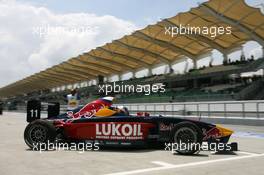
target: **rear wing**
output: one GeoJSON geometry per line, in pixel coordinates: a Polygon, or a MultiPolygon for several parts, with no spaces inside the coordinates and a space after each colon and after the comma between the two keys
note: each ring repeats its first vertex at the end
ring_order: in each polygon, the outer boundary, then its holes
{"type": "Polygon", "coordinates": [[[58,116],[60,113],[60,103],[56,102],[53,102],[45,103],[38,100],[31,100],[27,102],[27,122],[29,122],[29,123],[33,121],[41,118],[41,112],[43,111],[47,113],[47,118],[50,118],[58,116]]]}

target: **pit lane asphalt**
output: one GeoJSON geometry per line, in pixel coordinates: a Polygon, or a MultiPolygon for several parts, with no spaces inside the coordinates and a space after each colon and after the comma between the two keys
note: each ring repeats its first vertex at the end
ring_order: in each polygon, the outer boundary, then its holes
{"type": "Polygon", "coordinates": [[[192,156],[173,155],[170,151],[141,149],[123,150],[115,149],[113,150],[109,149],[98,151],[86,151],[82,153],[75,151],[46,151],[41,153],[29,150],[25,144],[23,138],[23,134],[26,123],[24,113],[9,113],[5,112],[0,118],[0,175],[52,175],[73,175],[108,174],[173,174],[190,175],[194,174],[199,175],[209,174],[220,175],[228,174],[253,175],[258,175],[264,173],[264,127],[241,126],[231,125],[224,125],[232,129],[237,133],[230,140],[238,142],[240,151],[235,154],[215,154],[208,152],[200,152],[200,154],[192,156]]]}

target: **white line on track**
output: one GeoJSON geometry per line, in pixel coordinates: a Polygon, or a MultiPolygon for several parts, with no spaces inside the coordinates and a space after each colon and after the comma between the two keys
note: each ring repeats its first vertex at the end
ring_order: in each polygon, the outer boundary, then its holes
{"type": "Polygon", "coordinates": [[[236,153],[244,154],[249,155],[259,155],[256,153],[249,152],[243,151],[237,151],[236,153]]]}
{"type": "Polygon", "coordinates": [[[152,161],[151,163],[159,165],[166,167],[170,167],[175,165],[167,163],[166,162],[158,161],[152,161]]]}
{"type": "Polygon", "coordinates": [[[264,152],[263,154],[251,154],[244,156],[232,157],[220,159],[203,161],[198,162],[194,162],[182,164],[175,165],[164,162],[157,161],[151,162],[162,166],[159,167],[157,167],[151,168],[141,169],[129,171],[120,172],[107,174],[108,175],[124,175],[137,174],[147,172],[157,171],[171,169],[175,169],[179,168],[195,166],[200,165],[210,164],[214,163],[230,161],[235,160],[247,159],[248,158],[260,157],[264,156],[264,152]]]}

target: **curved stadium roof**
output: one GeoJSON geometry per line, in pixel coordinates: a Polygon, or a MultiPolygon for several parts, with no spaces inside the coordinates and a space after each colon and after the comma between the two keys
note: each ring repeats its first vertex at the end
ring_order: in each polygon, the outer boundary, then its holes
{"type": "Polygon", "coordinates": [[[149,68],[161,63],[169,65],[178,61],[181,61],[183,56],[188,57],[195,61],[210,53],[214,49],[216,49],[225,55],[233,51],[249,40],[256,40],[260,45],[264,46],[264,16],[259,9],[248,6],[243,0],[211,0],[203,3],[187,12],[181,13],[173,17],[161,21],[156,24],[148,26],[131,34],[100,47],[98,47],[88,52],[68,60],[62,63],[30,76],[16,82],[0,89],[0,96],[4,97],[27,93],[38,90],[42,90],[69,84],[95,79],[99,75],[108,76],[118,74],[122,74],[126,72],[132,72],[144,68],[149,68]],[[177,35],[173,37],[170,35],[166,34],[166,28],[175,27],[179,27],[180,25],[194,27],[210,27],[215,26],[232,27],[232,33],[220,35],[213,37],[203,34],[194,34],[190,32],[184,35],[177,35]]]}

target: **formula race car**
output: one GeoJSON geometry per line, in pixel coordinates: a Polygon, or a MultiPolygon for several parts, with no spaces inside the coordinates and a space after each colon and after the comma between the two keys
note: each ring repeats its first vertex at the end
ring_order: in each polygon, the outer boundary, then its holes
{"type": "Polygon", "coordinates": [[[128,110],[124,107],[112,107],[113,97],[104,97],[87,104],[84,106],[64,114],[59,114],[59,108],[58,104],[48,109],[49,113],[48,118],[40,119],[41,107],[41,102],[34,100],[28,102],[27,111],[27,120],[29,123],[24,132],[24,138],[25,142],[31,149],[36,148],[41,148],[35,145],[42,145],[46,143],[67,142],[94,142],[104,146],[120,146],[124,147],[131,146],[152,146],[161,143],[167,147],[173,145],[176,152],[183,154],[193,154],[200,151],[203,144],[206,143],[208,148],[218,151],[220,150],[237,151],[237,143],[228,143],[230,137],[234,131],[216,125],[194,120],[189,120],[184,118],[159,116],[151,116],[147,113],[143,112],[135,115],[130,115],[128,110]],[[210,145],[214,145],[213,149],[210,145]],[[51,112],[54,116],[50,115],[51,112]]]}

